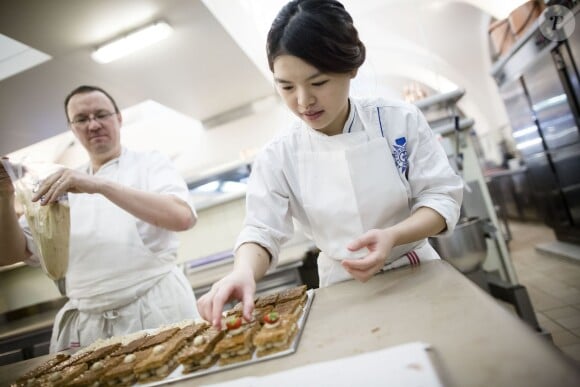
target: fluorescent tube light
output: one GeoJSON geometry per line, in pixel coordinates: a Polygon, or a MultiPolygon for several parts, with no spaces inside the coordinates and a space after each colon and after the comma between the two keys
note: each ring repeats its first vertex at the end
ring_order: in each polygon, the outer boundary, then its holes
{"type": "Polygon", "coordinates": [[[165,22],[160,21],[130,33],[122,37],[105,44],[94,51],[91,55],[94,60],[100,63],[107,63],[125,56],[159,41],[167,37],[171,34],[172,30],[171,26],[165,22]]]}

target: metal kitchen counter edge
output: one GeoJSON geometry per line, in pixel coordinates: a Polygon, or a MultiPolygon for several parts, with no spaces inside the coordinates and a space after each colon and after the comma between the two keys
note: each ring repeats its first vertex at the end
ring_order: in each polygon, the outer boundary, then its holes
{"type": "MultiPolygon", "coordinates": [[[[286,357],[201,377],[194,379],[196,385],[216,383],[248,376],[260,376],[311,364],[383,349],[409,342],[420,341],[431,344],[436,354],[436,368],[446,386],[506,386],[523,385],[532,387],[552,385],[565,386],[578,386],[580,381],[580,368],[553,345],[531,329],[515,315],[507,310],[444,260],[425,262],[418,267],[406,267],[379,274],[366,283],[348,281],[315,291],[316,295],[296,353],[286,357]]],[[[46,356],[0,367],[0,385],[10,382],[15,376],[23,373],[46,360],[46,356]]],[[[193,380],[172,385],[186,386],[193,380]]]]}

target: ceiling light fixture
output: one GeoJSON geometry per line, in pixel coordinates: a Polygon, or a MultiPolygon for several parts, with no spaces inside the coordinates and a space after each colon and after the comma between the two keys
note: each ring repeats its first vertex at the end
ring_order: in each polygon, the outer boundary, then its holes
{"type": "Polygon", "coordinates": [[[108,63],[153,44],[169,36],[172,31],[172,27],[167,23],[163,21],[158,21],[156,23],[146,26],[114,40],[101,46],[94,51],[91,56],[94,60],[100,63],[108,63]]]}

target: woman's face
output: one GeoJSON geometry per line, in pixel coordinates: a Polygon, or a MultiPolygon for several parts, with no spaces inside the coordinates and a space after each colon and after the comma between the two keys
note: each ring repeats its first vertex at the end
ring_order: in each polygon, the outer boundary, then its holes
{"type": "Polygon", "coordinates": [[[328,135],[341,134],[348,115],[348,100],[350,84],[350,80],[356,75],[355,71],[345,74],[323,73],[311,65],[297,57],[289,55],[281,55],[273,61],[273,73],[277,91],[291,111],[312,128],[328,135]]]}

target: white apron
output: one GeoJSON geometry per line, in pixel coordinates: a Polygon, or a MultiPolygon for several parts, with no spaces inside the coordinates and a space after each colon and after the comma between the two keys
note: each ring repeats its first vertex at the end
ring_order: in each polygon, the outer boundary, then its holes
{"type": "MultiPolygon", "coordinates": [[[[378,114],[367,120],[356,110],[355,104],[351,103],[351,108],[355,109],[354,118],[361,120],[365,131],[328,136],[306,127],[301,136],[301,150],[298,155],[300,188],[305,210],[310,223],[313,240],[321,251],[317,261],[321,288],[353,277],[341,266],[340,261],[344,259],[360,259],[369,253],[366,248],[351,253],[346,246],[369,229],[386,228],[411,216],[408,195],[389,149],[389,142],[382,136],[383,132],[378,114]]],[[[394,247],[386,262],[385,270],[409,264],[419,264],[421,260],[439,259],[438,255],[424,239],[416,242],[394,247]]]]}
{"type": "MultiPolygon", "coordinates": [[[[148,328],[157,328],[160,324],[199,317],[191,285],[172,260],[158,258],[144,244],[138,232],[135,218],[100,195],[70,194],[71,218],[70,262],[66,278],[66,291],[69,301],[57,314],[52,335],[50,352],[87,346],[97,339],[120,335],[148,328]]],[[[115,181],[131,181],[119,176],[126,170],[119,164],[118,173],[106,176],[115,181]]]]}

